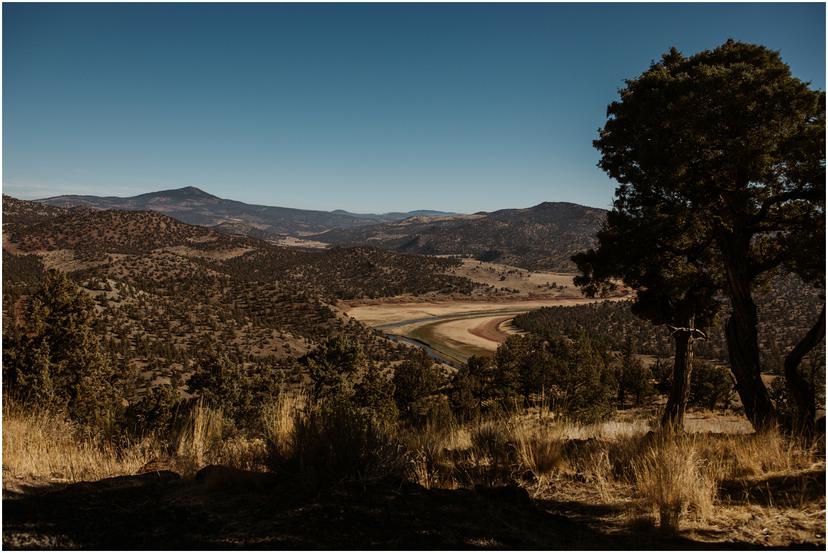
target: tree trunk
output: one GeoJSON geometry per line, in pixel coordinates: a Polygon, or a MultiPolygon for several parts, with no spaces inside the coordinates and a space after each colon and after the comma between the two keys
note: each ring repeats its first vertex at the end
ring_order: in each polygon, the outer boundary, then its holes
{"type": "Polygon", "coordinates": [[[730,364],[737,381],[736,387],[748,418],[754,428],[758,431],[773,427],[776,423],[776,413],[764,383],[761,378],[761,370],[758,347],[758,332],[754,322],[756,318],[754,305],[752,313],[743,306],[741,308],[734,306],[733,313],[728,320],[726,326],[726,334],[730,364]]]}
{"type": "Polygon", "coordinates": [[[795,412],[793,424],[793,429],[808,435],[812,434],[814,430],[816,407],[815,393],[812,387],[799,371],[799,366],[804,356],[814,348],[825,337],[825,304],[824,304],[819,318],[811,329],[796,345],[785,359],[784,366],[786,387],[795,404],[795,412]]]}
{"type": "Polygon", "coordinates": [[[679,432],[683,431],[684,416],[689,397],[693,355],[693,343],[694,339],[693,332],[688,329],[693,329],[693,318],[686,323],[685,329],[677,330],[673,334],[675,346],[674,362],[671,389],[661,422],[662,428],[668,428],[679,432]]]}
{"type": "Polygon", "coordinates": [[[776,423],[776,411],[761,378],[761,368],[758,341],[758,316],[751,290],[752,279],[747,261],[750,241],[740,240],[730,237],[720,241],[731,303],[732,312],[726,324],[726,334],[730,364],[737,381],[736,389],[740,397],[748,419],[757,431],[773,427],[776,423]]]}

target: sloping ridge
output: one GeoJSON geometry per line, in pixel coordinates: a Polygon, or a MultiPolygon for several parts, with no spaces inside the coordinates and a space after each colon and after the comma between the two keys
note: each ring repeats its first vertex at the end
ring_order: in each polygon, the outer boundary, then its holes
{"type": "Polygon", "coordinates": [[[146,210],[157,211],[194,225],[221,226],[234,234],[243,234],[262,238],[289,235],[298,237],[322,232],[335,228],[349,228],[407,218],[410,214],[400,213],[380,214],[356,214],[340,210],[332,211],[311,210],[243,203],[239,201],[220,198],[195,187],[189,186],[183,188],[147,193],[131,197],[102,197],[83,195],[68,195],[45,198],[37,201],[49,205],[63,207],[82,206],[97,209],[146,210]]]}
{"type": "Polygon", "coordinates": [[[396,223],[387,223],[352,229],[335,229],[313,238],[330,244],[347,245],[367,244],[409,253],[469,255],[490,261],[495,261],[532,269],[570,270],[575,269],[569,258],[591,245],[606,216],[605,210],[564,202],[545,202],[532,207],[520,209],[506,209],[470,216],[451,218],[412,218],[396,223]]]}

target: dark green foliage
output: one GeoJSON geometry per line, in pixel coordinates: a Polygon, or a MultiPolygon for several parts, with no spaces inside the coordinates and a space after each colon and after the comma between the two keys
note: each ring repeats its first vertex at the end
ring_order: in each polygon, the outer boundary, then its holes
{"type": "Polygon", "coordinates": [[[472,356],[467,361],[457,372],[452,382],[450,399],[453,412],[462,420],[468,420],[479,418],[483,411],[485,402],[490,398],[493,391],[492,387],[494,375],[494,368],[491,358],[480,356],[472,356]]]}
{"type": "Polygon", "coordinates": [[[530,334],[510,336],[498,349],[495,355],[491,382],[486,395],[494,399],[499,408],[509,409],[541,399],[549,403],[550,408],[570,418],[589,423],[607,418],[614,410],[614,401],[617,391],[617,383],[610,365],[611,357],[607,352],[598,347],[583,333],[579,333],[574,340],[564,337],[546,340],[530,334]]]}
{"type": "Polygon", "coordinates": [[[395,388],[394,383],[371,363],[360,381],[355,387],[353,403],[371,418],[373,425],[384,431],[389,432],[396,426],[399,413],[394,394],[395,388]]]}
{"type": "Polygon", "coordinates": [[[719,405],[727,407],[734,388],[733,376],[727,367],[697,360],[694,364],[691,380],[690,395],[690,404],[710,409],[714,409],[719,405]]]}
{"type": "Polygon", "coordinates": [[[394,385],[394,397],[401,416],[408,421],[414,423],[424,423],[441,401],[436,396],[445,383],[445,379],[440,369],[424,351],[413,352],[409,358],[395,368],[393,381],[394,385]]]}
{"type": "Polygon", "coordinates": [[[326,340],[303,357],[300,361],[307,369],[314,385],[313,392],[313,400],[326,404],[339,404],[345,406],[370,421],[371,426],[389,433],[397,426],[398,410],[395,400],[395,383],[379,370],[375,364],[368,362],[359,343],[349,338],[340,336],[326,340]]]}
{"type": "Polygon", "coordinates": [[[768,387],[769,394],[776,408],[780,420],[787,421],[792,420],[796,413],[796,407],[789,395],[784,376],[781,376],[774,379],[768,387]]]}
{"type": "Polygon", "coordinates": [[[494,359],[496,369],[492,386],[496,397],[504,407],[512,407],[517,401],[520,405],[529,400],[532,394],[538,394],[552,386],[553,366],[557,360],[553,359],[544,339],[531,334],[510,336],[496,351],[494,359]]]}
{"type": "Polygon", "coordinates": [[[345,396],[350,397],[353,391],[353,385],[365,369],[367,362],[361,344],[347,337],[339,336],[325,340],[299,360],[306,367],[313,382],[313,396],[315,400],[325,396],[345,396]]]}
{"type": "Polygon", "coordinates": [[[126,426],[133,435],[142,436],[153,432],[164,436],[171,430],[182,405],[178,391],[170,385],[161,385],[149,389],[140,400],[128,406],[125,415],[126,426]]]}
{"type": "MultiPolygon", "coordinates": [[[[619,99],[607,108],[608,119],[595,145],[603,154],[599,166],[620,183],[613,208],[599,237],[600,247],[575,259],[585,276],[578,283],[593,294],[607,287],[611,277],[619,277],[639,292],[636,312],[657,323],[674,321],[675,326],[705,328],[718,308],[716,293],[720,288],[729,296],[732,310],[727,325],[729,356],[747,415],[757,429],[772,425],[776,416],[761,379],[756,306],[752,295],[754,286],[784,265],[798,272],[806,281],[821,282],[824,276],[825,130],[825,95],[792,76],[779,54],[761,46],[729,41],[717,48],[686,58],[673,48],[641,75],[626,82],[619,99]]],[[[692,357],[692,337],[686,360],[686,366],[692,357]]]]}
{"type": "Polygon", "coordinates": [[[652,383],[653,375],[650,369],[645,366],[641,359],[637,357],[638,351],[636,342],[630,337],[622,350],[621,357],[617,363],[616,378],[618,385],[618,395],[619,405],[623,407],[630,400],[634,406],[641,406],[646,398],[654,393],[652,383]]]}
{"type": "Polygon", "coordinates": [[[608,418],[615,410],[614,399],[617,393],[617,385],[605,352],[595,346],[584,332],[576,338],[574,344],[565,339],[552,344],[552,355],[560,360],[552,375],[553,384],[551,396],[553,404],[569,417],[587,423],[591,423],[608,418]]]}
{"type": "Polygon", "coordinates": [[[112,385],[113,371],[108,359],[100,352],[98,339],[93,330],[95,314],[93,301],[62,273],[52,270],[46,273],[42,286],[30,297],[24,313],[22,327],[5,341],[3,360],[4,388],[25,402],[46,408],[65,410],[75,420],[85,427],[98,431],[110,431],[117,415],[116,395],[112,385]]]}
{"type": "Polygon", "coordinates": [[[205,405],[222,410],[225,416],[233,420],[243,419],[246,412],[250,410],[252,402],[251,394],[247,382],[247,374],[243,367],[238,363],[230,359],[225,352],[207,352],[199,362],[197,368],[187,382],[187,387],[189,392],[200,397],[205,405]]]}
{"type": "Polygon", "coordinates": [[[475,255],[474,259],[481,261],[488,262],[494,262],[498,260],[502,256],[503,252],[496,250],[486,250],[475,255]]]}

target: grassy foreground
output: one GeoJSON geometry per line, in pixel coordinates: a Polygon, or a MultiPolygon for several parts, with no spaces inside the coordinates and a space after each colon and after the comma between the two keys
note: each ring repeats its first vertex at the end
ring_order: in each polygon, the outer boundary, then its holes
{"type": "Polygon", "coordinates": [[[701,542],[786,546],[825,544],[825,478],[824,443],[810,444],[775,433],[738,435],[652,433],[644,420],[634,424],[615,422],[586,426],[558,420],[546,411],[518,411],[495,418],[461,425],[451,422],[392,432],[356,425],[343,414],[313,408],[303,396],[284,395],[262,410],[262,434],[248,437],[224,426],[222,414],[197,405],[182,424],[169,436],[152,436],[130,443],[113,444],[85,436],[58,414],[25,412],[7,401],[3,414],[4,496],[34,486],[53,486],[170,469],[189,480],[207,465],[221,465],[252,472],[201,472],[198,479],[211,478],[211,489],[220,489],[229,482],[258,482],[259,475],[286,475],[293,490],[304,490],[314,501],[344,493],[358,502],[371,489],[392,482],[410,482],[425,493],[439,494],[454,490],[497,490],[496,504],[523,496],[537,507],[612,536],[613,532],[649,531],[701,542]]]}

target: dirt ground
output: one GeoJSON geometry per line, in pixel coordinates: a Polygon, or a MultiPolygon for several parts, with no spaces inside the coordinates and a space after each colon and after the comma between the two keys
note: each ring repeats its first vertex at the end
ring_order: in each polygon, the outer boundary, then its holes
{"type": "Polygon", "coordinates": [[[350,316],[366,324],[373,326],[385,325],[396,322],[431,317],[444,317],[467,314],[471,316],[500,311],[504,313],[523,312],[545,307],[577,305],[595,302],[595,299],[579,297],[560,298],[537,300],[516,300],[512,299],[475,301],[471,300],[452,300],[413,302],[397,302],[393,300],[343,304],[339,307],[350,316]]]}
{"type": "Polygon", "coordinates": [[[276,240],[272,240],[272,243],[282,246],[293,247],[319,249],[325,249],[329,247],[329,245],[318,241],[293,237],[289,236],[285,236],[276,240]]]}
{"type": "Polygon", "coordinates": [[[478,337],[485,339],[496,346],[504,341],[511,335],[516,333],[519,330],[511,324],[513,317],[509,315],[505,316],[484,318],[477,326],[468,328],[468,332],[478,337]]]}
{"type": "Polygon", "coordinates": [[[453,359],[463,361],[472,355],[486,355],[491,353],[511,334],[519,331],[509,323],[516,315],[543,307],[575,305],[601,300],[581,297],[561,297],[529,300],[510,299],[475,301],[469,299],[413,302],[400,302],[393,300],[380,302],[340,304],[340,308],[345,314],[373,327],[379,328],[386,332],[417,340],[453,359]]]}
{"type": "Polygon", "coordinates": [[[532,271],[507,265],[479,261],[471,259],[463,259],[461,266],[451,269],[448,273],[467,278],[475,282],[499,288],[505,288],[516,290],[518,294],[526,296],[542,294],[551,297],[566,297],[580,294],[572,282],[575,274],[539,271],[532,271]]]}

